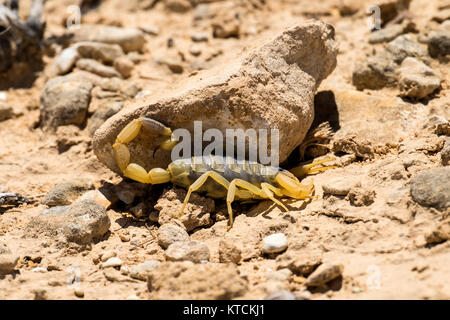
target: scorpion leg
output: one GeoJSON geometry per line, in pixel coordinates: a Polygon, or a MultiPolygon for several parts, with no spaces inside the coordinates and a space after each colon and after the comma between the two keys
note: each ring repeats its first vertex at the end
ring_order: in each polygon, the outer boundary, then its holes
{"type": "Polygon", "coordinates": [[[306,175],[331,169],[337,168],[337,166],[330,166],[315,168],[314,167],[320,164],[331,161],[335,160],[334,156],[333,158],[323,159],[325,160],[316,161],[306,165],[302,165],[295,167],[290,170],[289,171],[293,174],[298,177],[302,177],[306,176],[306,175]]]}
{"type": "Polygon", "coordinates": [[[227,180],[218,173],[214,171],[208,171],[204,173],[203,173],[189,188],[184,201],[181,209],[177,216],[181,216],[183,214],[185,207],[188,202],[192,192],[196,191],[197,190],[205,183],[208,178],[209,177],[227,189],[229,188],[229,181],[227,180]]]}
{"type": "Polygon", "coordinates": [[[277,195],[281,195],[281,190],[267,183],[262,183],[260,188],[244,180],[240,179],[233,179],[230,184],[229,187],[226,202],[227,200],[227,207],[230,221],[230,225],[228,228],[228,230],[232,228],[233,224],[233,214],[231,204],[234,201],[236,193],[240,194],[239,193],[238,187],[249,191],[253,194],[262,198],[271,200],[282,207],[287,211],[289,211],[279,200],[275,199],[273,193],[270,189],[272,189],[277,195]]]}

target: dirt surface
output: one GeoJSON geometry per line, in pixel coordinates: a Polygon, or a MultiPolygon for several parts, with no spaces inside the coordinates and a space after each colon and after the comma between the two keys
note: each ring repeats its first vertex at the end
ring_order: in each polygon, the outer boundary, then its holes
{"type": "MultiPolygon", "coordinates": [[[[137,1],[104,0],[92,8],[84,1],[81,27],[94,24],[137,29],[112,42],[121,45],[101,55],[88,53],[64,71],[55,68],[55,60],[69,44],[52,43],[44,56],[44,68],[30,87],[12,87],[0,93],[0,299],[260,299],[281,297],[303,299],[450,299],[450,166],[450,117],[448,1],[413,0],[406,10],[408,1],[323,1],[313,4],[309,1],[191,1],[185,0],[137,1]],[[227,232],[226,203],[194,194],[183,217],[174,220],[170,214],[181,206],[186,191],[168,185],[149,186],[123,179],[100,162],[93,153],[92,136],[96,129],[125,104],[139,102],[135,96],[171,94],[197,73],[237,59],[249,48],[309,19],[319,19],[334,26],[338,51],[336,68],[320,85],[314,98],[315,118],[312,127],[326,123],[330,129],[324,134],[316,133],[316,145],[294,150],[287,167],[300,160],[299,153],[304,153],[306,160],[336,157],[334,163],[338,168],[307,177],[305,182],[314,181],[317,198],[309,201],[284,200],[289,212],[268,201],[251,204],[232,204],[236,215],[233,228],[227,232]],[[382,30],[372,33],[365,8],[377,3],[381,8],[382,30]],[[75,101],[76,114],[68,113],[48,121],[61,98],[75,101]],[[67,94],[54,93],[45,84],[58,75],[68,77],[54,82],[58,90],[69,90],[67,94]],[[372,40],[374,33],[387,32],[386,41],[372,40]],[[117,85],[106,77],[122,78],[117,85]],[[266,237],[280,232],[285,236],[266,237]]],[[[45,38],[59,37],[68,32],[65,22],[72,17],[66,8],[81,1],[46,1],[43,18],[47,21],[45,38]]],[[[78,34],[72,41],[87,41],[78,34]]],[[[24,1],[22,9],[25,13],[29,2],[24,1]]],[[[63,110],[74,107],[64,103],[63,110]]]]}

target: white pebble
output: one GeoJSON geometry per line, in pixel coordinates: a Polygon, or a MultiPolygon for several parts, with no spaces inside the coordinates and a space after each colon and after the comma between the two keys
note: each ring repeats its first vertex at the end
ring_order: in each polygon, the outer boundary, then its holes
{"type": "Polygon", "coordinates": [[[42,267],[37,267],[35,269],[34,267],[31,271],[33,272],[40,273],[46,273],[47,271],[47,269],[42,267]]]}
{"type": "Polygon", "coordinates": [[[120,258],[116,257],[111,257],[113,258],[110,258],[105,262],[102,264],[102,268],[115,267],[120,267],[122,264],[122,260],[120,258]]]}
{"type": "Polygon", "coordinates": [[[7,97],[6,92],[2,91],[0,91],[0,100],[5,101],[6,101],[7,97]]]}
{"type": "Polygon", "coordinates": [[[286,236],[282,233],[277,233],[268,236],[263,239],[263,245],[262,252],[265,253],[278,253],[284,251],[288,246],[288,244],[286,236]]]}

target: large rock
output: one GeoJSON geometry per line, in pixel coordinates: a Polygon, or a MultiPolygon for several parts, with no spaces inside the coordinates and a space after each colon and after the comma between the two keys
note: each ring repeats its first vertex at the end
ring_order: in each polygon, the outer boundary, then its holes
{"type": "Polygon", "coordinates": [[[25,236],[30,237],[35,237],[46,236],[65,241],[81,244],[87,244],[104,235],[109,229],[111,223],[104,207],[92,200],[81,200],[74,203],[65,210],[57,211],[45,211],[39,215],[31,219],[24,232],[25,236]]]}
{"type": "Polygon", "coordinates": [[[91,96],[91,91],[93,87],[93,83],[86,78],[75,73],[70,75],[53,78],[47,82],[41,95],[40,118],[40,124],[45,128],[56,130],[57,127],[65,125],[75,125],[80,126],[84,123],[91,96]]]}
{"type": "MultiPolygon", "coordinates": [[[[126,106],[123,111],[109,119],[95,134],[93,144],[95,153],[101,162],[117,173],[121,173],[114,160],[112,146],[118,133],[132,120],[141,116],[146,116],[162,122],[173,129],[186,127],[193,135],[193,120],[203,120],[203,130],[210,128],[217,128],[225,135],[225,129],[279,129],[280,162],[285,160],[293,149],[302,142],[314,118],[313,100],[315,91],[322,80],[332,72],[336,64],[337,47],[334,41],[334,30],[332,26],[320,21],[314,21],[298,26],[291,27],[274,38],[255,48],[237,60],[231,60],[229,64],[203,71],[189,78],[187,83],[180,83],[179,89],[169,93],[156,94],[126,106]]],[[[159,142],[153,137],[143,132],[133,142],[128,144],[134,160],[148,169],[155,167],[166,167],[171,160],[169,152],[158,152],[152,157],[153,151],[159,142]]]]}

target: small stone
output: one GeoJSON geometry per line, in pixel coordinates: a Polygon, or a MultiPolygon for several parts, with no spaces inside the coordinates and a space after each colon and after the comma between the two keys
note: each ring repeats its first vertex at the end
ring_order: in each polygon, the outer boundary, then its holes
{"type": "Polygon", "coordinates": [[[440,79],[433,70],[422,62],[414,58],[408,57],[403,60],[403,61],[399,70],[399,86],[402,96],[407,96],[412,98],[421,99],[426,97],[435,91],[440,88],[441,79],[440,79]]]}
{"type": "Polygon", "coordinates": [[[116,257],[117,255],[117,253],[115,251],[111,250],[109,251],[107,251],[101,254],[101,258],[99,259],[103,262],[105,262],[109,259],[113,257],[116,257]]]}
{"type": "Polygon", "coordinates": [[[329,194],[341,196],[345,196],[349,193],[350,189],[354,187],[355,185],[360,184],[360,181],[356,179],[353,177],[337,177],[328,182],[322,186],[324,194],[329,194]]]}
{"type": "Polygon", "coordinates": [[[158,223],[159,217],[159,212],[157,211],[153,211],[151,212],[150,213],[148,218],[151,222],[158,223]]]}
{"type": "Polygon", "coordinates": [[[322,264],[311,274],[310,274],[305,283],[306,286],[320,286],[342,275],[343,269],[343,265],[339,264],[322,264]]]}
{"type": "Polygon", "coordinates": [[[81,244],[87,244],[104,235],[109,229],[111,223],[104,207],[91,200],[75,201],[69,208],[62,213],[55,213],[53,212],[36,216],[31,219],[24,231],[25,236],[34,238],[37,237],[46,236],[58,239],[58,235],[62,236],[65,241],[81,244]]]}
{"type": "Polygon", "coordinates": [[[72,46],[63,50],[58,56],[54,59],[53,66],[55,69],[55,73],[58,75],[66,74],[67,73],[72,69],[76,62],[79,58],[79,55],[76,48],[72,46]]]}
{"type": "Polygon", "coordinates": [[[158,230],[158,243],[163,249],[167,249],[170,245],[176,242],[190,242],[189,236],[185,229],[173,224],[163,224],[158,230]]]}
{"type": "Polygon", "coordinates": [[[109,44],[97,42],[79,42],[74,45],[79,55],[84,58],[97,60],[107,64],[111,64],[118,58],[124,55],[124,53],[122,49],[119,45],[115,44],[109,44]]]}
{"type": "Polygon", "coordinates": [[[146,281],[148,276],[148,273],[152,270],[158,267],[161,263],[160,261],[154,260],[149,260],[137,265],[132,267],[130,270],[130,276],[135,279],[146,281]]]}
{"type": "Polygon", "coordinates": [[[290,292],[285,290],[280,290],[282,291],[279,291],[272,293],[264,298],[264,300],[296,300],[296,299],[295,295],[290,292]]]}
{"type": "Polygon", "coordinates": [[[66,76],[57,77],[52,79],[47,82],[41,95],[40,118],[40,125],[48,129],[55,130],[58,126],[67,125],[75,125],[80,126],[84,123],[90,99],[90,95],[93,85],[89,79],[76,73],[73,73],[66,76]]]}
{"type": "Polygon", "coordinates": [[[113,68],[108,66],[106,66],[99,62],[95,60],[91,59],[81,59],[77,61],[76,66],[78,68],[98,75],[102,77],[121,77],[120,73],[113,68]]]}
{"type": "Polygon", "coordinates": [[[85,294],[83,289],[79,288],[75,288],[74,291],[74,295],[79,298],[83,298],[85,294]]]}
{"type": "Polygon", "coordinates": [[[134,202],[135,198],[144,197],[146,192],[145,188],[142,187],[142,184],[138,183],[132,183],[124,182],[115,186],[115,193],[119,199],[120,200],[126,204],[131,204],[134,202]]]}
{"type": "Polygon", "coordinates": [[[130,212],[134,215],[133,216],[139,219],[145,218],[149,215],[148,211],[149,211],[148,205],[146,203],[142,202],[138,204],[137,205],[130,208],[130,212]]]}
{"type": "Polygon", "coordinates": [[[159,63],[165,65],[174,73],[179,74],[183,73],[184,69],[183,65],[182,65],[181,61],[178,60],[173,58],[168,57],[157,60],[159,63]]]}
{"type": "Polygon", "coordinates": [[[0,102],[0,122],[11,119],[14,115],[14,113],[12,107],[6,103],[0,102]]]}
{"type": "Polygon", "coordinates": [[[183,13],[190,10],[192,7],[190,1],[186,0],[168,0],[164,1],[165,8],[171,11],[179,13],[183,13]]]}
{"type": "Polygon", "coordinates": [[[130,240],[130,236],[126,234],[119,234],[119,238],[120,238],[122,242],[129,242],[130,240]]]}
{"type": "Polygon", "coordinates": [[[140,299],[136,294],[135,296],[134,294],[129,296],[125,299],[128,300],[140,300],[140,299]]]}
{"type": "Polygon", "coordinates": [[[137,95],[140,90],[134,83],[117,78],[102,78],[99,84],[102,89],[108,91],[120,93],[122,95],[126,97],[133,98],[137,95]]]}
{"type": "Polygon", "coordinates": [[[191,36],[192,41],[197,42],[201,42],[208,41],[208,34],[204,33],[194,32],[196,33],[192,33],[191,36]]]}
{"type": "Polygon", "coordinates": [[[30,271],[37,273],[46,273],[48,272],[47,268],[39,267],[35,267],[37,268],[34,268],[30,271]]]}
{"type": "Polygon", "coordinates": [[[307,276],[313,272],[322,262],[322,256],[317,252],[305,252],[287,251],[287,252],[277,257],[276,261],[278,269],[282,269],[287,268],[297,275],[303,276],[307,276]]]}
{"type": "Polygon", "coordinates": [[[447,219],[443,221],[436,227],[425,235],[425,239],[428,244],[432,244],[439,243],[449,240],[450,240],[450,220],[448,217],[447,219]]]}
{"type": "Polygon", "coordinates": [[[332,148],[333,152],[342,152],[350,154],[354,154],[356,157],[364,159],[372,159],[374,156],[374,150],[371,143],[366,139],[361,138],[354,135],[350,135],[342,138],[336,138],[333,143],[333,147],[332,148]]]}
{"type": "Polygon", "coordinates": [[[189,52],[194,56],[199,56],[202,52],[202,51],[201,47],[197,45],[194,45],[189,48],[189,52]]]}
{"type": "Polygon", "coordinates": [[[200,263],[205,261],[209,261],[210,255],[209,249],[204,243],[197,241],[192,241],[190,242],[177,242],[170,245],[165,252],[165,256],[168,261],[190,261],[196,263],[200,263]]]}
{"type": "Polygon", "coordinates": [[[436,31],[430,32],[430,35],[428,39],[428,51],[430,55],[431,56],[435,58],[441,56],[446,56],[450,54],[450,30],[445,30],[447,31],[436,31]]]}
{"type": "Polygon", "coordinates": [[[86,141],[84,137],[80,134],[80,130],[77,126],[73,125],[68,125],[66,126],[61,126],[57,128],[56,133],[57,139],[56,141],[59,153],[63,153],[72,147],[86,141]]]}
{"type": "Polygon", "coordinates": [[[0,257],[0,274],[9,273],[13,271],[20,257],[9,253],[6,254],[1,254],[0,257]]]}
{"type": "Polygon", "coordinates": [[[143,47],[145,43],[145,40],[143,32],[137,29],[129,28],[121,28],[112,26],[100,25],[91,25],[82,23],[74,32],[73,42],[79,42],[83,41],[96,42],[111,44],[119,44],[125,52],[136,51],[140,51],[143,47]]]}
{"type": "Polygon", "coordinates": [[[193,19],[196,20],[201,20],[207,18],[209,15],[209,7],[211,7],[207,4],[201,3],[195,6],[195,10],[193,14],[193,19]]]}
{"type": "Polygon", "coordinates": [[[406,35],[402,35],[398,37],[394,40],[388,43],[385,49],[387,52],[391,53],[394,61],[399,64],[407,57],[413,57],[423,59],[427,56],[427,52],[425,48],[411,37],[411,35],[407,34],[406,35]]]}
{"type": "Polygon", "coordinates": [[[444,210],[443,209],[450,207],[450,167],[441,167],[443,168],[438,168],[426,170],[420,172],[414,176],[411,182],[410,190],[413,200],[424,206],[433,207],[444,210]]]}
{"type": "Polygon", "coordinates": [[[120,258],[116,257],[111,257],[103,263],[102,264],[101,266],[103,269],[113,267],[120,267],[122,264],[122,260],[120,258]]]}
{"type": "Polygon", "coordinates": [[[272,271],[265,274],[265,278],[270,281],[275,281],[282,282],[288,280],[288,279],[292,274],[292,272],[287,268],[283,268],[285,269],[280,269],[276,271],[272,271]]]}
{"type": "Polygon", "coordinates": [[[374,201],[375,200],[376,192],[373,190],[369,189],[366,187],[358,186],[354,186],[349,192],[347,196],[347,198],[353,206],[357,206],[358,207],[363,206],[367,206],[371,205],[374,201]]]}
{"type": "Polygon", "coordinates": [[[158,27],[154,26],[140,26],[140,28],[138,28],[147,34],[154,36],[156,36],[160,33],[160,29],[158,27]]]}
{"type": "Polygon", "coordinates": [[[7,245],[0,242],[0,255],[5,254],[11,254],[11,253],[10,249],[6,246],[7,245]]]}
{"type": "Polygon", "coordinates": [[[406,24],[394,24],[385,28],[376,31],[371,33],[369,37],[369,43],[373,44],[378,43],[388,42],[393,40],[400,35],[409,31],[410,30],[414,29],[413,24],[414,23],[409,22],[406,24]]]}
{"type": "Polygon", "coordinates": [[[242,257],[241,254],[242,253],[241,249],[236,246],[237,239],[227,238],[222,238],[219,244],[219,260],[222,264],[223,263],[231,262],[236,264],[240,263],[242,257]]]}
{"type": "Polygon", "coordinates": [[[263,240],[263,245],[262,252],[268,254],[275,253],[279,253],[287,249],[288,245],[288,242],[286,236],[282,233],[277,233],[265,237],[263,240]]]}
{"type": "Polygon", "coordinates": [[[126,78],[130,77],[132,72],[134,68],[134,64],[133,61],[126,56],[124,56],[117,58],[114,62],[114,66],[117,71],[122,75],[122,77],[126,78]]]}
{"type": "Polygon", "coordinates": [[[101,192],[98,190],[91,190],[86,192],[76,200],[78,201],[91,200],[96,202],[102,206],[106,209],[108,209],[111,205],[111,201],[107,199],[105,195],[101,192]]]}
{"type": "Polygon", "coordinates": [[[42,201],[43,204],[50,206],[60,206],[69,205],[79,197],[86,191],[94,189],[94,185],[92,180],[84,178],[78,178],[71,181],[63,182],[57,185],[50,190],[46,195],[42,201]]]}
{"type": "Polygon", "coordinates": [[[128,275],[130,273],[130,269],[126,266],[122,265],[120,268],[120,273],[123,275],[128,275]]]}

